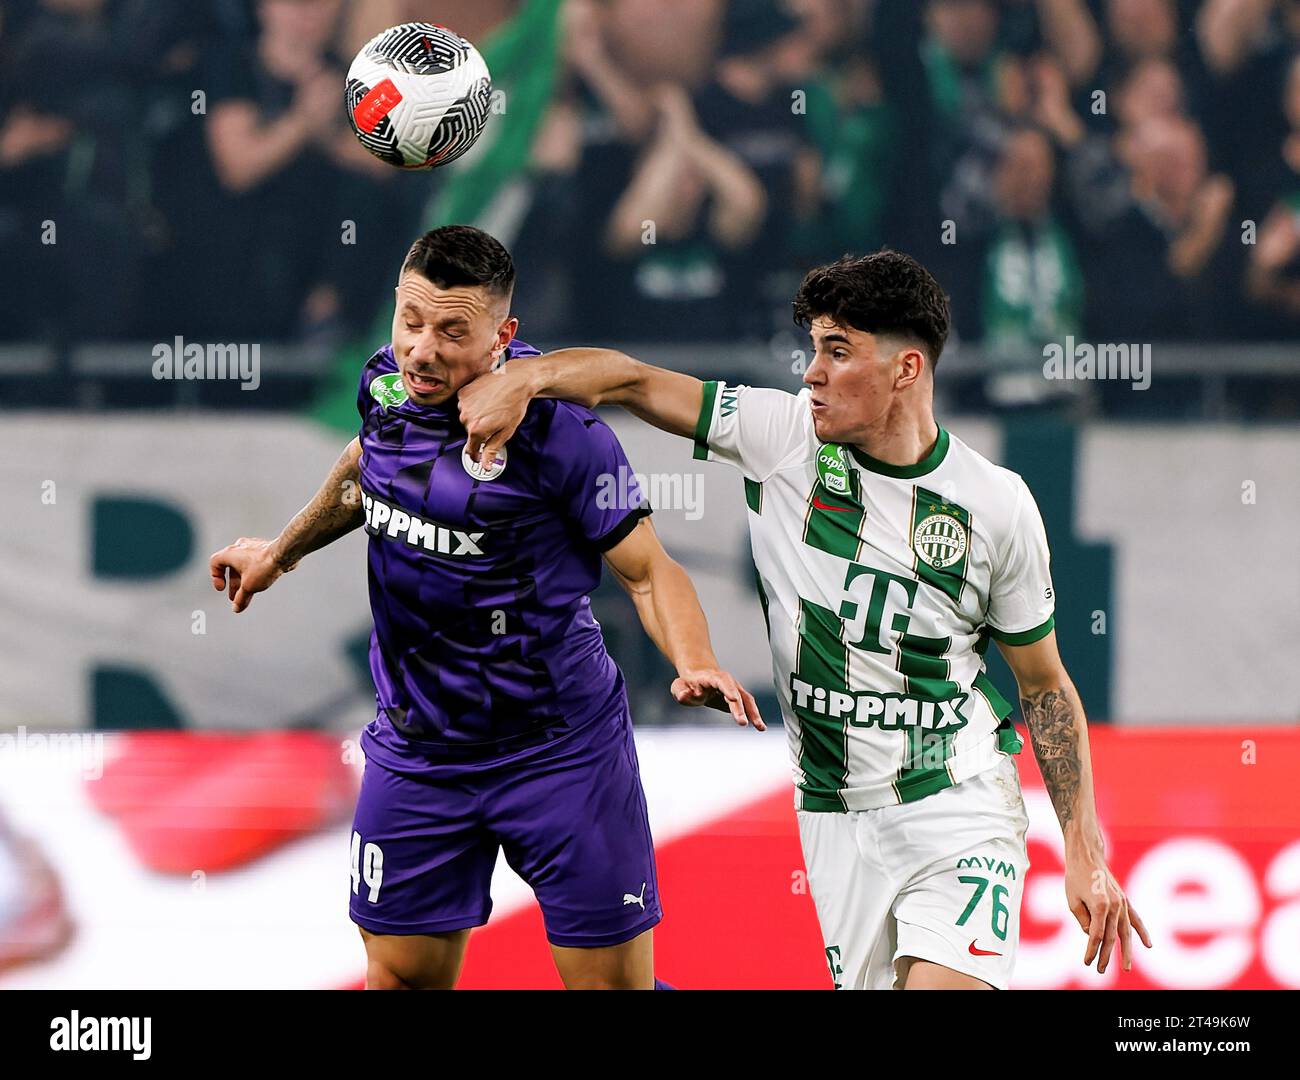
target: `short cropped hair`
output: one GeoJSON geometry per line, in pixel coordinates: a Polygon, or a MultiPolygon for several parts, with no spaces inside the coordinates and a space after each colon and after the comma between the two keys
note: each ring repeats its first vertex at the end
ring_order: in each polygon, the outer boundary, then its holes
{"type": "Polygon", "coordinates": [[[807,272],[793,301],[794,321],[807,329],[816,317],[827,316],[839,324],[877,335],[899,335],[915,341],[923,347],[933,369],[946,342],[950,323],[949,300],[933,275],[911,256],[887,248],[861,257],[846,255],[834,262],[807,272]]]}
{"type": "Polygon", "coordinates": [[[486,232],[469,225],[449,225],[431,230],[417,239],[408,251],[401,271],[419,273],[441,289],[464,285],[484,287],[493,296],[510,297],[515,281],[515,269],[511,255],[501,243],[486,232]]]}

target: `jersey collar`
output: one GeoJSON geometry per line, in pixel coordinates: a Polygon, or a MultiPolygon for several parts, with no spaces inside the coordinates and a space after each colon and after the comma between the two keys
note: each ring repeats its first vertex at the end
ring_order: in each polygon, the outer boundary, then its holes
{"type": "Polygon", "coordinates": [[[904,479],[916,478],[930,473],[940,465],[945,458],[949,445],[949,435],[945,429],[938,427],[938,436],[931,450],[919,462],[909,465],[894,465],[872,457],[853,445],[847,446],[853,457],[860,466],[870,471],[893,478],[904,479]]]}

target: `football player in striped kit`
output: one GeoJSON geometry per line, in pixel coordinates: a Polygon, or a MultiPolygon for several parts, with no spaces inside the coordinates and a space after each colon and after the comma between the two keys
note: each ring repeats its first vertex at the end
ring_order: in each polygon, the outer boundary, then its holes
{"type": "Polygon", "coordinates": [[[1118,943],[1127,970],[1132,929],[1150,946],[1145,928],[1107,867],[1094,798],[1086,723],[1081,702],[1057,651],[1047,538],[1036,503],[1020,476],[987,460],[934,421],[933,372],[949,331],[948,300],[933,276],[907,254],[883,251],[817,268],[807,274],[794,301],[795,320],[810,330],[816,351],[801,393],[707,381],[653,367],[611,350],[575,349],[509,362],[502,374],[470,384],[459,400],[472,451],[489,460],[509,438],[531,397],[558,397],[586,405],[617,404],[663,429],[692,440],[696,458],[727,462],[743,474],[752,548],[794,773],[797,814],[809,879],[836,988],[1007,988],[1013,970],[1026,869],[1026,815],[1014,757],[1022,745],[1009,718],[1013,708],[987,678],[983,655],[994,640],[1017,678],[1025,721],[1065,837],[1067,903],[1088,937],[1083,963],[1105,970],[1118,943]]]}

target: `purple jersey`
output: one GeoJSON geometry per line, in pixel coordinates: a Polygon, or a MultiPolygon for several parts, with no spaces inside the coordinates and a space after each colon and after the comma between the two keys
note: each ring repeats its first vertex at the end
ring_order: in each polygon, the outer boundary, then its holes
{"type": "MultiPolygon", "coordinates": [[[[626,706],[622,675],[609,656],[587,598],[601,576],[601,553],[622,540],[648,511],[636,486],[619,482],[632,473],[614,433],[588,409],[557,400],[535,400],[509,444],[486,472],[469,459],[455,398],[439,406],[420,405],[407,397],[390,344],[372,356],[363,368],[357,400],[362,420],[360,474],[369,543],[369,588],[374,624],[369,657],[380,712],[367,732],[367,757],[380,753],[390,767],[411,767],[413,756],[436,766],[499,761],[604,718],[612,724],[626,706]]],[[[531,346],[512,340],[508,356],[538,355],[531,346]]]]}

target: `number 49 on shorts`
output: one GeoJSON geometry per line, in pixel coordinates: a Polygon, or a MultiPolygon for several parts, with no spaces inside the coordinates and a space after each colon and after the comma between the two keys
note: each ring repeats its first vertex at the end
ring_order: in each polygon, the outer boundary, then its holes
{"type": "Polygon", "coordinates": [[[353,831],[351,839],[351,874],[353,894],[359,894],[362,881],[368,886],[367,900],[371,903],[377,903],[383,878],[383,856],[380,847],[373,843],[363,843],[359,832],[353,831]]]}

